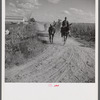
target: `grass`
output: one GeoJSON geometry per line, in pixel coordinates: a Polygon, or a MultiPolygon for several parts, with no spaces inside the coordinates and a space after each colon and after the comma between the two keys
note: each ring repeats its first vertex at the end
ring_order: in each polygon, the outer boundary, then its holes
{"type": "Polygon", "coordinates": [[[5,38],[6,41],[4,42],[6,43],[5,46],[5,66],[6,68],[10,68],[14,66],[18,66],[25,63],[30,59],[36,57],[38,55],[47,47],[46,44],[40,41],[38,41],[37,36],[36,32],[37,34],[36,24],[34,23],[30,23],[32,24],[23,25],[25,24],[20,25],[16,24],[6,24],[6,29],[9,29],[10,30],[10,34],[5,36],[6,40],[5,38]]]}

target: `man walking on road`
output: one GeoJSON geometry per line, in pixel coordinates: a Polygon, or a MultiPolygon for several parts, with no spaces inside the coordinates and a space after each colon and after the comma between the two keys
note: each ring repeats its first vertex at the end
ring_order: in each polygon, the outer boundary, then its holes
{"type": "Polygon", "coordinates": [[[50,43],[53,43],[54,33],[55,35],[55,30],[54,26],[50,24],[50,26],[48,30],[49,34],[49,39],[50,43]]]}

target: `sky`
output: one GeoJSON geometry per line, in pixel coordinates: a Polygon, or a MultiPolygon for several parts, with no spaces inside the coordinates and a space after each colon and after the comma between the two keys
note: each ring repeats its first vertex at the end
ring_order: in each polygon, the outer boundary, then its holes
{"type": "Polygon", "coordinates": [[[6,16],[22,16],[26,18],[34,17],[36,19],[34,20],[41,21],[50,22],[57,21],[59,19],[63,20],[65,16],[66,18],[67,16],[68,21],[71,22],[75,22],[90,23],[94,23],[95,21],[95,0],[6,0],[5,2],[6,12],[5,10],[6,16]]]}

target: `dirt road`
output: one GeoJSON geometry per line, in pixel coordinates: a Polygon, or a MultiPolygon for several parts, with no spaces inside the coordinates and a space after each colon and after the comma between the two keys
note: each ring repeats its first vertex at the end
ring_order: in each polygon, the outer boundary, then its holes
{"type": "MultiPolygon", "coordinates": [[[[37,82],[41,83],[41,82],[45,83],[50,82],[64,82],[62,83],[68,82],[66,83],[71,82],[72,84],[72,82],[76,83],[77,82],[95,82],[95,50],[91,48],[87,47],[86,47],[82,44],[78,42],[74,39],[72,38],[68,38],[66,43],[64,46],[63,43],[62,38],[58,35],[56,35],[54,39],[54,44],[47,43],[48,47],[46,50],[45,50],[39,55],[36,58],[24,65],[19,66],[11,68],[12,69],[6,69],[5,74],[5,81],[8,82],[37,82]]],[[[47,40],[49,39],[47,38],[46,38],[47,40]]]]}

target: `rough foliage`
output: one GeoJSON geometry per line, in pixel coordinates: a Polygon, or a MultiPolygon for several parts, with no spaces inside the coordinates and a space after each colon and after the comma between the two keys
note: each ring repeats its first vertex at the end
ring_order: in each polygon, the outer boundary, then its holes
{"type": "Polygon", "coordinates": [[[74,38],[79,38],[83,39],[87,41],[91,41],[95,42],[95,24],[89,23],[79,23],[75,24],[76,23],[72,24],[71,28],[71,32],[72,36],[76,37],[74,38]]]}

